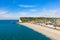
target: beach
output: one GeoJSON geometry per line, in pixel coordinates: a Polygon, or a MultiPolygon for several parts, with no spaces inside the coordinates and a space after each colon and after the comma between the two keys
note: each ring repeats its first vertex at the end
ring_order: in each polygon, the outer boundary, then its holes
{"type": "Polygon", "coordinates": [[[35,31],[36,31],[43,34],[48,37],[52,39],[53,40],[60,40],[60,31],[56,30],[46,27],[44,27],[39,25],[28,23],[20,23],[20,24],[32,29],[35,31]]]}

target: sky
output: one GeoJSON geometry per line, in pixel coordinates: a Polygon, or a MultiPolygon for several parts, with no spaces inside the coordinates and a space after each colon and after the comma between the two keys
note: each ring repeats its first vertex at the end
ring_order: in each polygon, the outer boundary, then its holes
{"type": "Polygon", "coordinates": [[[60,0],[0,0],[0,20],[11,19],[19,19],[21,17],[60,17],[60,0]]]}

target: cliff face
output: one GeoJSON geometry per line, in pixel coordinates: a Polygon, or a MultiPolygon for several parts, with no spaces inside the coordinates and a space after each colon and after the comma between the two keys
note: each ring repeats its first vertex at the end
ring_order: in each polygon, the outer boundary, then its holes
{"type": "Polygon", "coordinates": [[[19,22],[22,22],[20,19],[19,22]]]}
{"type": "Polygon", "coordinates": [[[52,18],[40,17],[20,17],[20,20],[23,22],[33,22],[31,21],[38,22],[48,22],[46,21],[54,22],[60,19],[60,18],[52,18]]]}

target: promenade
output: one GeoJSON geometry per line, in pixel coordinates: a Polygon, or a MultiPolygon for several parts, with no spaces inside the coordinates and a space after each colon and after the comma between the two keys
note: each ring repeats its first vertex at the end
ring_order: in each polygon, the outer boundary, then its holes
{"type": "Polygon", "coordinates": [[[35,31],[36,31],[43,34],[48,37],[52,39],[53,40],[60,40],[60,31],[52,29],[47,27],[43,27],[39,25],[27,23],[20,23],[20,24],[32,29],[35,31]]]}

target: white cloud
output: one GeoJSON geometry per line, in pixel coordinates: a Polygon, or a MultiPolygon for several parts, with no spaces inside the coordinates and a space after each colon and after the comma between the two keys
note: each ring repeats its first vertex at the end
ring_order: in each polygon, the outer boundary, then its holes
{"type": "Polygon", "coordinates": [[[60,17],[59,13],[60,15],[60,9],[44,9],[46,8],[42,9],[39,13],[39,9],[38,11],[34,11],[34,14],[33,12],[31,16],[38,17],[60,17]]]}
{"type": "Polygon", "coordinates": [[[3,14],[5,15],[1,15],[0,18],[1,19],[16,19],[17,17],[12,14],[3,14]]]}
{"type": "Polygon", "coordinates": [[[55,9],[53,10],[43,9],[40,14],[41,16],[48,17],[57,17],[58,15],[59,12],[60,14],[59,10],[55,9]],[[57,15],[56,16],[56,14],[57,14],[57,15]]]}
{"type": "Polygon", "coordinates": [[[0,10],[0,15],[5,14],[9,11],[0,10]]]}
{"type": "Polygon", "coordinates": [[[19,5],[20,7],[29,8],[33,7],[35,6],[29,5],[19,5]]]}
{"type": "Polygon", "coordinates": [[[34,11],[32,12],[38,11],[36,9],[32,9],[29,11],[34,11]]]}
{"type": "Polygon", "coordinates": [[[0,20],[3,19],[19,19],[19,17],[23,17],[27,16],[27,13],[25,12],[21,12],[15,13],[15,14],[3,11],[0,12],[1,13],[0,16],[0,20]]]}
{"type": "Polygon", "coordinates": [[[19,19],[19,17],[60,17],[60,10],[52,10],[42,9],[42,11],[38,12],[40,13],[36,12],[36,10],[31,10],[30,12],[28,11],[29,12],[20,12],[14,13],[10,13],[7,11],[0,10],[0,19],[19,19]],[[35,12],[31,12],[31,11],[33,11],[35,12]]]}
{"type": "Polygon", "coordinates": [[[8,11],[0,10],[0,19],[15,19],[16,18],[15,15],[9,13],[8,11]]]}

